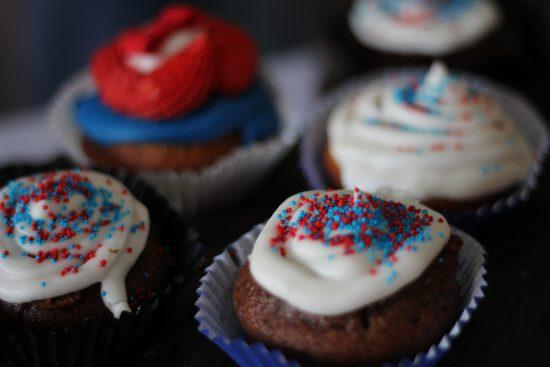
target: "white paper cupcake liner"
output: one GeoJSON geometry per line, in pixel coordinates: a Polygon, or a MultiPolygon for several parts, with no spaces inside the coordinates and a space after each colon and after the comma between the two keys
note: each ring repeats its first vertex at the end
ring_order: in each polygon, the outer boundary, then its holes
{"type": "MultiPolygon", "coordinates": [[[[299,366],[298,362],[287,360],[281,351],[268,349],[263,343],[248,344],[245,340],[245,335],[239,324],[232,301],[232,291],[240,268],[245,264],[263,225],[257,225],[253,229],[231,245],[221,254],[215,257],[213,263],[206,270],[206,274],[201,280],[201,285],[197,291],[199,297],[196,303],[198,311],[195,317],[199,323],[198,330],[215,343],[229,355],[242,367],[260,367],[264,366],[277,367],[299,366]]],[[[462,302],[461,306],[462,312],[459,318],[451,329],[438,343],[433,345],[426,351],[418,354],[411,359],[404,358],[395,365],[387,362],[383,366],[434,366],[451,347],[453,341],[457,338],[484,296],[484,288],[487,284],[484,278],[486,271],[484,267],[485,257],[485,252],[482,246],[474,239],[464,232],[453,227],[452,233],[461,237],[463,244],[459,254],[459,267],[457,278],[461,291],[462,302]]]]}
{"type": "MultiPolygon", "coordinates": [[[[470,85],[490,95],[500,103],[505,112],[515,124],[518,131],[525,138],[535,154],[535,158],[527,175],[514,192],[492,203],[484,204],[475,210],[445,213],[450,221],[462,224],[470,222],[475,222],[509,210],[528,200],[532,193],[538,186],[544,163],[550,148],[550,136],[545,119],[538,112],[525,98],[509,88],[468,73],[459,73],[460,77],[465,79],[470,85]]],[[[326,129],[329,116],[335,106],[355,93],[369,83],[382,78],[397,77],[404,77],[424,73],[427,68],[406,68],[374,72],[353,80],[323,98],[305,123],[305,130],[300,149],[300,164],[310,187],[314,189],[327,189],[330,185],[322,160],[322,154],[326,141],[326,129]]]]}
{"type": "MultiPolygon", "coordinates": [[[[139,172],[139,176],[145,179],[161,193],[168,198],[173,208],[186,217],[192,216],[198,211],[206,211],[230,204],[241,198],[248,192],[264,177],[275,168],[280,161],[288,152],[297,140],[300,129],[297,125],[280,116],[280,134],[265,141],[255,143],[251,146],[239,148],[214,164],[197,172],[189,170],[182,171],[168,170],[162,172],[146,171],[139,172]]],[[[95,93],[96,88],[90,74],[85,71],[77,74],[62,86],[54,98],[49,111],[49,123],[68,156],[78,164],[85,166],[91,163],[82,147],[82,135],[74,121],[73,109],[77,98],[95,93]]]]}

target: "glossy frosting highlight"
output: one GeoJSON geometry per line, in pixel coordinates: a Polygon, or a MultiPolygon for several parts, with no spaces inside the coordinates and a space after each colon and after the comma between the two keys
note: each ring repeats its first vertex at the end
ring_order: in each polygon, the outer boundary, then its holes
{"type": "Polygon", "coordinates": [[[336,107],[328,121],[328,151],[339,166],[342,185],[347,188],[357,187],[372,192],[386,188],[401,192],[419,200],[441,198],[454,200],[475,199],[507,189],[525,178],[532,162],[533,155],[524,139],[517,131],[496,100],[481,91],[471,88],[465,80],[450,75],[442,64],[435,63],[426,75],[407,73],[384,77],[370,83],[353,96],[336,107]]]}
{"type": "Polygon", "coordinates": [[[101,102],[98,96],[84,97],[75,104],[75,121],[86,136],[97,143],[105,146],[124,143],[144,143],[161,142],[190,144],[211,141],[239,131],[243,145],[247,145],[276,133],[278,129],[278,120],[275,108],[267,93],[260,85],[256,84],[244,93],[234,96],[217,96],[200,108],[182,117],[156,122],[128,117],[113,110],[101,102]]]}
{"type": "Polygon", "coordinates": [[[498,26],[501,21],[501,14],[497,6],[489,0],[456,0],[442,1],[416,0],[355,0],[348,17],[350,28],[357,39],[367,46],[384,51],[402,54],[426,55],[434,57],[446,55],[473,44],[481,39],[498,26]]]}
{"type": "Polygon", "coordinates": [[[162,41],[161,45],[153,52],[147,50],[142,52],[136,51],[128,54],[126,58],[126,62],[128,66],[137,71],[144,74],[148,74],[158,69],[171,57],[185,50],[189,45],[195,41],[200,34],[199,29],[182,29],[172,33],[162,41]]]}
{"type": "Polygon", "coordinates": [[[70,170],[38,174],[13,181],[0,190],[0,299],[12,303],[22,303],[53,298],[85,289],[97,283],[101,283],[101,298],[117,319],[123,311],[130,311],[124,279],[142,252],[146,244],[149,230],[149,217],[147,208],[141,203],[117,180],[97,172],[70,170]]]}
{"type": "Polygon", "coordinates": [[[450,238],[450,227],[441,215],[419,204],[403,203],[386,200],[357,190],[351,190],[305,192],[288,198],[276,211],[266,224],[255,243],[250,259],[250,271],[260,286],[302,311],[323,315],[339,315],[359,309],[389,296],[419,277],[438,255],[450,238]]]}

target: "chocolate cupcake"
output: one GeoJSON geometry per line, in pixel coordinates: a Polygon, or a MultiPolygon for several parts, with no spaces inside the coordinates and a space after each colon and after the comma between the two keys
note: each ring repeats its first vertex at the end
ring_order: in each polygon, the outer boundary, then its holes
{"type": "Polygon", "coordinates": [[[491,203],[513,191],[528,175],[533,162],[534,153],[523,135],[518,132],[516,124],[492,95],[461,78],[450,74],[442,63],[435,63],[429,71],[423,74],[407,73],[385,76],[367,83],[335,108],[328,119],[327,140],[323,156],[326,171],[334,186],[349,188],[357,187],[373,192],[386,189],[417,199],[432,207],[442,210],[454,210],[475,209],[486,203],[491,203]]]}
{"type": "Polygon", "coordinates": [[[242,268],[236,281],[233,296],[237,317],[249,338],[283,350],[292,355],[321,362],[355,364],[372,364],[398,360],[424,350],[441,338],[457,318],[460,306],[460,293],[457,281],[458,255],[462,242],[460,238],[451,234],[449,225],[441,215],[421,205],[385,200],[357,190],[351,191],[312,191],[293,196],[285,201],[268,221],[256,241],[247,265],[242,268]]]}
{"type": "Polygon", "coordinates": [[[149,213],[171,213],[162,200],[146,190],[139,193],[148,204],[150,209],[134,196],[129,188],[113,177],[98,172],[86,170],[60,170],[34,174],[11,181],[0,190],[0,316],[1,361],[20,365],[68,365],[81,362],[96,364],[119,360],[123,357],[113,351],[125,352],[130,344],[141,345],[143,333],[147,330],[160,300],[165,298],[169,291],[181,285],[180,275],[188,272],[197,260],[196,244],[186,244],[186,227],[167,218],[150,218],[149,213]]]}

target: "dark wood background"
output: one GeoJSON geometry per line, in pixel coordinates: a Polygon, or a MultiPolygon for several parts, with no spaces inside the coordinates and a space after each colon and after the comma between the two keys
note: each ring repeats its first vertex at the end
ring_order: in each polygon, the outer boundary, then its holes
{"type": "MultiPolygon", "coordinates": [[[[440,366],[444,367],[457,366],[550,366],[550,218],[548,214],[550,196],[547,173],[540,182],[540,188],[527,203],[512,213],[491,223],[479,223],[479,229],[472,233],[485,247],[488,253],[488,270],[486,296],[474,316],[440,366]]],[[[207,263],[226,246],[246,232],[254,225],[267,219],[281,202],[290,195],[307,188],[298,165],[298,153],[296,148],[280,166],[246,201],[225,210],[201,217],[192,223],[199,232],[205,248],[207,263]]],[[[184,367],[235,366],[234,362],[211,342],[196,330],[196,323],[193,319],[196,309],[194,305],[199,276],[184,290],[172,310],[164,315],[163,335],[151,335],[151,348],[133,365],[157,367],[172,366],[184,367]]]]}

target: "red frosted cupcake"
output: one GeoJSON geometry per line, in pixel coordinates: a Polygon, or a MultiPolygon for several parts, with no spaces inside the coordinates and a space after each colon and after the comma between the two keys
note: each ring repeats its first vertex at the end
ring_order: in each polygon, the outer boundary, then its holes
{"type": "Polygon", "coordinates": [[[50,118],[70,156],[81,165],[90,164],[123,169],[146,175],[160,191],[171,198],[177,208],[186,207],[195,208],[203,203],[189,202],[188,198],[214,197],[229,185],[242,187],[243,194],[267,172],[271,169],[288,149],[289,135],[282,131],[273,98],[258,75],[259,59],[256,46],[249,35],[241,28],[190,6],[176,5],[164,10],[151,22],[123,32],[96,52],[91,61],[90,74],[86,73],[69,82],[55,99],[50,118]]]}

